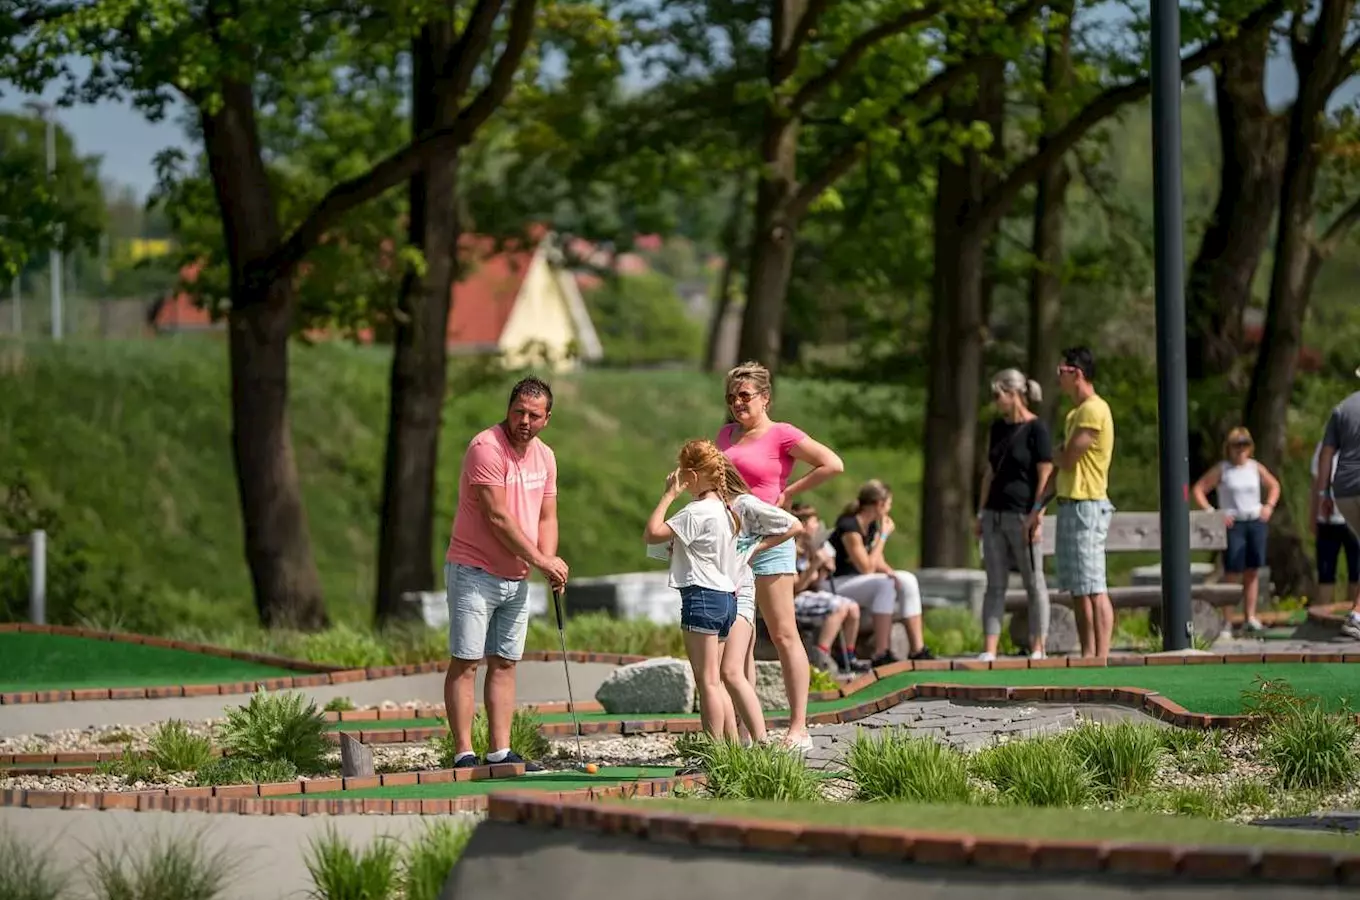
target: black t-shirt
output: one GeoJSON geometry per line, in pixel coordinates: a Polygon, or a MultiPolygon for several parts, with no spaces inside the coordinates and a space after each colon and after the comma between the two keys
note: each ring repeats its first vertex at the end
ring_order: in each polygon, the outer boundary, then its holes
{"type": "Polygon", "coordinates": [[[877,535],[878,529],[877,523],[871,523],[867,530],[862,528],[857,517],[853,515],[844,515],[837,520],[833,531],[828,540],[836,554],[835,577],[842,577],[862,574],[855,566],[845,548],[844,538],[847,533],[860,534],[866,552],[877,535]]]}
{"type": "Polygon", "coordinates": [[[1039,418],[1021,423],[1014,423],[998,418],[991,424],[988,457],[993,475],[990,490],[983,507],[988,510],[1003,512],[1031,512],[1038,486],[1038,464],[1053,460],[1052,440],[1047,425],[1039,418]]]}

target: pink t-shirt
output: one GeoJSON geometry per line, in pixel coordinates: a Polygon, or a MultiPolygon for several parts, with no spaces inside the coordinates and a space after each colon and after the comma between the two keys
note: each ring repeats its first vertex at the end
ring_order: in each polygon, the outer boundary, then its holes
{"type": "Polygon", "coordinates": [[[505,488],[507,508],[528,541],[536,545],[539,532],[539,519],[544,498],[557,496],[555,456],[550,448],[538,438],[532,440],[521,459],[515,452],[498,424],[477,434],[469,444],[463,462],[459,483],[458,505],[446,558],[450,562],[477,567],[504,579],[522,579],[529,574],[529,565],[505,547],[491,527],[474,486],[479,485],[499,485],[505,488]]]}
{"type": "Polygon", "coordinates": [[[787,485],[788,478],[795,464],[792,449],[808,436],[802,431],[789,423],[775,422],[757,439],[748,439],[738,444],[733,444],[733,435],[740,426],[727,423],[718,433],[716,444],[747,482],[753,495],[766,503],[775,504],[787,485]]]}

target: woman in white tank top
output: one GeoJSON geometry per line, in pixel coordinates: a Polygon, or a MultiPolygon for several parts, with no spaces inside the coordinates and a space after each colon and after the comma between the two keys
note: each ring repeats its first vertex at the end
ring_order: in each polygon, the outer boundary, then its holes
{"type": "Polygon", "coordinates": [[[1254,442],[1248,429],[1237,427],[1230,431],[1223,449],[1225,459],[1205,473],[1193,486],[1192,495],[1202,511],[1214,509],[1207,499],[1208,491],[1215,491],[1219,510],[1224,513],[1228,528],[1228,547],[1224,554],[1225,581],[1242,583],[1246,631],[1258,632],[1265,630],[1255,615],[1259,594],[1259,568],[1265,565],[1267,525],[1279,500],[1281,482],[1262,464],[1253,458],[1254,442]],[[1267,497],[1262,500],[1263,486],[1267,497]]]}

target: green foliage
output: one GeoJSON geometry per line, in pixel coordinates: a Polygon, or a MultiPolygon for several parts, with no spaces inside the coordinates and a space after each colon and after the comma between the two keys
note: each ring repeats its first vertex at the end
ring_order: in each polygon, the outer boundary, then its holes
{"type": "Polygon", "coordinates": [[[203,832],[178,832],[139,837],[135,850],[130,842],[116,850],[100,849],[93,852],[91,886],[96,900],[216,900],[226,895],[233,871],[239,863],[228,850],[210,850],[203,832]]]}
{"type": "Polygon", "coordinates": [[[69,879],[58,863],[60,855],[51,848],[40,850],[20,838],[8,825],[0,829],[0,896],[9,900],[60,900],[69,896],[68,889],[69,879]]]}
{"type": "Polygon", "coordinates": [[[220,741],[227,754],[246,760],[256,762],[286,761],[304,773],[316,773],[326,769],[326,758],[331,748],[326,738],[327,725],[314,703],[304,694],[297,692],[273,694],[260,691],[251,695],[249,704],[228,709],[226,721],[220,726],[220,741]]]}
{"type": "Polygon", "coordinates": [[[809,686],[810,692],[814,693],[826,691],[836,691],[839,687],[839,682],[829,673],[814,666],[810,667],[809,686]]]}
{"type": "Polygon", "coordinates": [[[1348,710],[1331,714],[1314,702],[1271,720],[1267,728],[1262,745],[1263,754],[1274,765],[1277,780],[1283,787],[1297,789],[1332,788],[1349,784],[1360,770],[1360,760],[1356,754],[1356,741],[1360,734],[1354,715],[1348,710]]]}
{"type": "Polygon", "coordinates": [[[978,752],[972,760],[974,774],[995,786],[1003,802],[1035,806],[1081,806],[1091,802],[1095,795],[1094,779],[1073,751],[1071,745],[1061,737],[1043,737],[1011,741],[986,748],[978,752]]]}
{"type": "Polygon", "coordinates": [[[323,711],[328,712],[335,712],[352,711],[357,707],[349,697],[334,697],[327,701],[323,707],[323,711]]]}
{"type": "Polygon", "coordinates": [[[715,799],[748,800],[808,801],[822,799],[820,777],[807,767],[801,755],[772,742],[744,748],[733,742],[702,737],[685,743],[686,758],[704,770],[708,790],[715,799]]]}
{"type": "Polygon", "coordinates": [[[195,773],[193,782],[194,786],[214,786],[218,785],[279,783],[295,781],[299,774],[298,768],[290,761],[279,759],[260,761],[236,757],[218,757],[201,766],[195,773]]]}
{"type": "Polygon", "coordinates": [[[207,738],[191,733],[182,721],[173,719],[159,725],[150,740],[150,760],[160,771],[169,773],[199,770],[212,759],[211,741],[207,738]]]}
{"type": "Polygon", "coordinates": [[[1115,725],[1083,724],[1064,735],[1067,747],[1077,760],[1091,775],[1094,788],[1106,797],[1118,798],[1138,793],[1146,789],[1155,779],[1163,752],[1160,733],[1161,729],[1154,725],[1122,722],[1115,725]]]}
{"type": "Polygon", "coordinates": [[[394,838],[385,835],[356,850],[336,832],[333,826],[328,826],[323,836],[311,838],[305,864],[315,885],[311,895],[321,900],[386,900],[395,896],[400,874],[400,846],[394,838]]]}
{"type": "Polygon", "coordinates": [[[870,738],[862,730],[857,732],[846,758],[846,765],[857,788],[857,799],[865,801],[901,801],[923,803],[966,803],[972,799],[973,791],[970,783],[967,762],[961,754],[932,738],[911,736],[895,730],[884,730],[880,737],[870,738]]]}
{"type": "Polygon", "coordinates": [[[401,878],[404,900],[439,900],[443,886],[453,867],[461,857],[474,830],[471,825],[444,820],[433,823],[417,834],[413,841],[409,844],[401,878]]]}
{"type": "Polygon", "coordinates": [[[148,756],[134,751],[129,744],[118,758],[96,764],[96,771],[102,774],[123,777],[129,785],[141,782],[153,782],[159,779],[161,772],[155,763],[148,756]]]}
{"type": "MultiPolygon", "coordinates": [[[[569,650],[588,650],[596,652],[651,656],[671,656],[684,659],[683,638],[679,629],[672,625],[665,625],[647,620],[618,620],[601,611],[568,615],[565,625],[566,642],[569,650]]],[[[526,640],[526,649],[539,650],[561,649],[554,619],[550,617],[531,620],[526,640]]],[[[570,587],[567,592],[567,602],[570,606],[570,587]]]]}
{"type": "Polygon", "coordinates": [[[599,286],[584,291],[583,295],[602,344],[604,353],[603,364],[618,367],[630,367],[669,363],[695,363],[702,354],[705,335],[703,324],[687,312],[672,280],[658,273],[623,275],[608,278],[599,286]]]}

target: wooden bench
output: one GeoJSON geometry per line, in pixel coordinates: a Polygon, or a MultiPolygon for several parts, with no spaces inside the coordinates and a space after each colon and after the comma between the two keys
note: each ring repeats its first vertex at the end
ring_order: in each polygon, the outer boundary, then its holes
{"type": "MultiPolygon", "coordinates": [[[[1106,548],[1107,553],[1132,552],[1157,552],[1161,551],[1160,514],[1155,512],[1115,512],[1112,517],[1106,548]]],[[[1222,514],[1215,511],[1191,511],[1190,516],[1190,551],[1224,551],[1227,546],[1227,528],[1222,514]]],[[[1116,609],[1159,608],[1162,602],[1162,585],[1153,585],[1114,586],[1108,589],[1112,604],[1116,609]]],[[[1192,584],[1192,598],[1219,607],[1235,605],[1241,601],[1242,585],[1221,583],[1192,584]]],[[[1045,558],[1056,555],[1057,518],[1054,514],[1045,517],[1042,530],[1042,551],[1045,558]]],[[[1028,599],[1024,588],[1009,588],[1006,595],[1006,610],[1011,611],[1027,609],[1028,599]]],[[[1050,602],[1070,607],[1073,599],[1068,592],[1049,588],[1050,602]]],[[[1051,575],[1048,580],[1056,584],[1056,579],[1051,575]]]]}

